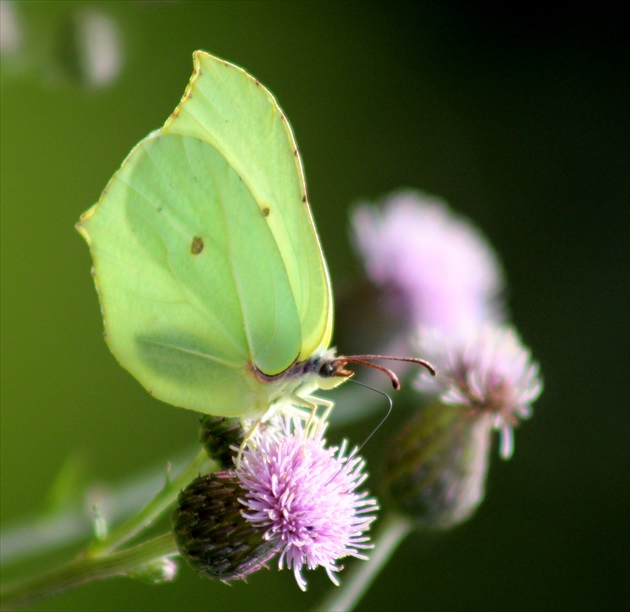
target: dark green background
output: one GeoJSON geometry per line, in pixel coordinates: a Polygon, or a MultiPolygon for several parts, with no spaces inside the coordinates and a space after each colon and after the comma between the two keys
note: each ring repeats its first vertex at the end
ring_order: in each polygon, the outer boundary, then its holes
{"type": "MultiPolygon", "coordinates": [[[[348,242],[347,208],[359,198],[374,198],[404,185],[440,195],[479,224],[502,255],[509,281],[509,302],[515,323],[541,363],[546,385],[533,419],[517,432],[515,458],[506,464],[494,460],[486,502],[471,522],[442,537],[414,535],[401,546],[359,609],[480,610],[627,609],[628,605],[628,151],[628,65],[621,24],[616,15],[526,10],[499,14],[457,3],[168,2],[90,3],[118,21],[125,48],[125,68],[115,84],[96,92],[66,78],[59,40],[77,3],[20,3],[25,39],[25,72],[2,59],[2,524],[42,512],[48,488],[68,455],[82,458],[92,480],[113,484],[129,473],[170,458],[192,443],[196,435],[196,415],[155,401],[116,363],[105,346],[87,248],[73,226],[135,143],[162,123],[178,102],[192,70],[191,52],[199,47],[245,67],[274,92],[292,123],[304,160],[312,205],[337,294],[343,293],[358,268],[348,242]]],[[[233,587],[202,581],[184,567],[176,583],[158,588],[123,580],[95,584],[38,605],[37,610],[292,610],[312,607],[328,584],[318,571],[307,594],[300,593],[290,572],[264,571],[233,587]]]]}

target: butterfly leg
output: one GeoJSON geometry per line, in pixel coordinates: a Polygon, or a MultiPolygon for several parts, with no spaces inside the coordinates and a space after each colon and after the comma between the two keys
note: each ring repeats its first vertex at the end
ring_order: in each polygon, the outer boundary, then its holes
{"type": "Polygon", "coordinates": [[[306,396],[301,396],[293,395],[290,400],[293,405],[309,409],[310,413],[307,419],[305,419],[305,429],[308,433],[313,427],[315,431],[326,423],[334,404],[332,401],[322,398],[310,395],[306,396]],[[317,414],[317,410],[319,407],[323,407],[324,411],[322,415],[318,417],[317,414]]]}
{"type": "Polygon", "coordinates": [[[292,395],[279,406],[277,403],[273,403],[265,412],[262,416],[249,426],[242,442],[237,456],[236,467],[239,468],[244,449],[250,444],[255,448],[256,447],[254,437],[260,426],[262,426],[279,411],[288,416],[298,418],[305,422],[304,429],[307,434],[312,431],[314,433],[321,427],[325,425],[334,405],[332,401],[314,396],[309,395],[304,397],[296,395],[292,395]],[[321,416],[317,416],[317,410],[320,406],[325,409],[321,416]]]}
{"type": "Polygon", "coordinates": [[[248,427],[241,444],[237,455],[236,464],[236,469],[240,469],[241,462],[242,456],[244,450],[250,442],[250,439],[253,447],[256,448],[255,441],[252,439],[262,422],[262,419],[257,419],[253,424],[248,427]]]}

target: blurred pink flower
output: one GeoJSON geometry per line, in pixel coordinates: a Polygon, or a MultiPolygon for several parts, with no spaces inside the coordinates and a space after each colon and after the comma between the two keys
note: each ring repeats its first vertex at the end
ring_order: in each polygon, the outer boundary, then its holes
{"type": "Polygon", "coordinates": [[[507,460],[513,453],[513,428],[520,420],[530,417],[532,413],[531,405],[539,396],[543,387],[538,364],[532,360],[529,349],[523,345],[515,331],[509,327],[484,326],[457,340],[443,335],[438,330],[421,332],[419,351],[434,364],[439,375],[434,378],[421,373],[416,386],[422,391],[439,396],[440,401],[446,404],[468,406],[471,412],[488,421],[489,426],[500,432],[500,455],[507,460]]]}
{"type": "Polygon", "coordinates": [[[403,191],[385,198],[378,207],[364,204],[357,207],[352,218],[354,242],[364,261],[368,276],[375,284],[390,289],[389,295],[398,298],[393,306],[408,316],[412,325],[433,327],[454,334],[476,327],[483,323],[502,320],[501,304],[496,301],[503,284],[501,269],[493,249],[479,231],[469,222],[450,211],[446,204],[438,199],[413,191],[403,191]]]}

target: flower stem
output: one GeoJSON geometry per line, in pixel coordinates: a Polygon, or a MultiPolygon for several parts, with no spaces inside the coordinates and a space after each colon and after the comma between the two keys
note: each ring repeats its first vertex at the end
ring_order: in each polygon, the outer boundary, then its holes
{"type": "Polygon", "coordinates": [[[203,449],[174,480],[168,479],[164,486],[143,509],[120,525],[102,539],[96,540],[74,559],[65,565],[35,577],[31,577],[3,587],[1,595],[2,611],[18,608],[53,595],[96,580],[117,576],[141,576],[143,572],[142,568],[150,562],[179,554],[173,534],[169,532],[159,537],[119,551],[121,546],[148,527],[162,515],[176,499],[181,489],[197,476],[208,459],[207,453],[203,449]]]}
{"type": "Polygon", "coordinates": [[[352,610],[365,594],[373,581],[389,559],[398,546],[413,528],[413,523],[401,515],[390,513],[383,522],[375,538],[375,548],[368,561],[355,563],[341,587],[333,590],[331,596],[324,599],[316,609],[328,612],[339,611],[346,612],[352,610]]]}
{"type": "Polygon", "coordinates": [[[66,565],[44,574],[9,585],[1,592],[2,611],[17,609],[53,595],[101,579],[129,575],[151,561],[179,554],[172,532],[163,535],[128,549],[98,557],[83,553],[66,565]]]}
{"type": "Polygon", "coordinates": [[[172,504],[182,488],[198,475],[203,465],[208,459],[207,453],[202,449],[187,467],[173,480],[167,482],[160,492],[139,512],[120,525],[104,538],[96,541],[88,548],[88,553],[94,556],[98,556],[115,550],[147,527],[160,516],[172,504]]]}

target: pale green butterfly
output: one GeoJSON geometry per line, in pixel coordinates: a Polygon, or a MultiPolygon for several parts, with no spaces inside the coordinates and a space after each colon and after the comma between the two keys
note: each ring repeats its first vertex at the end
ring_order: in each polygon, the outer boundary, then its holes
{"type": "MultiPolygon", "coordinates": [[[[77,227],[90,246],[109,348],[120,362],[156,397],[171,404],[209,414],[259,419],[280,405],[311,408],[332,403],[310,394],[317,389],[331,389],[354,374],[344,366],[375,356],[337,357],[330,347],[333,322],[333,306],[329,276],[309,207],[301,162],[291,128],[271,93],[241,68],[201,51],[194,52],[194,71],[180,103],[164,125],[137,144],[106,187],[98,203],[83,215],[77,227]]],[[[387,372],[397,386],[396,375],[384,368],[368,364],[387,372]]],[[[427,367],[425,361],[408,358],[427,367]]]]}

